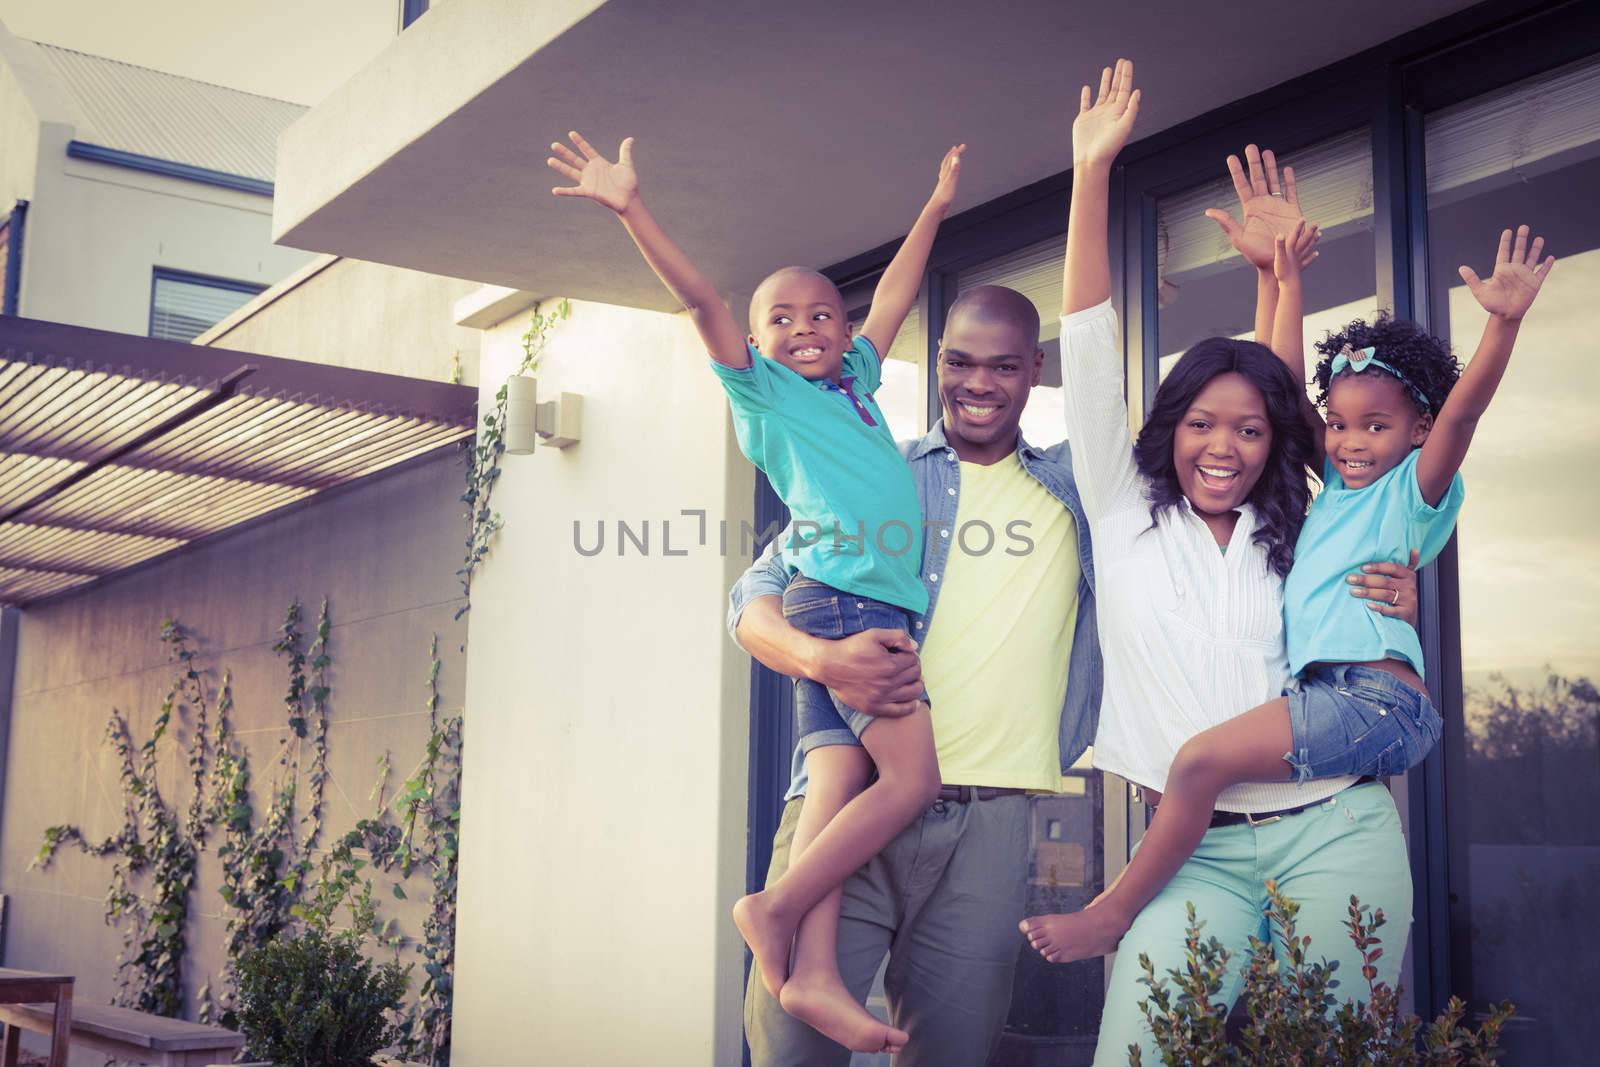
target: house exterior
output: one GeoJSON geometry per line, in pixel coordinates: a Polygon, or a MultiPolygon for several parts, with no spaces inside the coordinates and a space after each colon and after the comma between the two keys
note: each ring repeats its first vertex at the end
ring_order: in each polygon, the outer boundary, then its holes
{"type": "MultiPolygon", "coordinates": [[[[693,328],[599,209],[550,197],[545,147],[575,126],[606,151],[631,134],[652,209],[738,309],[767,270],[788,262],[820,268],[838,283],[853,314],[864,307],[952,141],[968,142],[960,200],[934,248],[917,311],[895,343],[878,398],[898,437],[922,434],[937,416],[933,363],[945,314],[961,290],[990,282],[1015,287],[1040,305],[1050,357],[1070,173],[1068,129],[1079,86],[1118,53],[1136,59],[1145,98],[1140,130],[1113,179],[1113,272],[1135,426],[1174,358],[1201,337],[1251,330],[1252,279],[1202,210],[1232,206],[1224,156],[1258,142],[1296,167],[1306,213],[1323,226],[1322,258],[1307,279],[1308,335],[1383,308],[1422,322],[1468,357],[1480,326],[1454,267],[1486,264],[1499,228],[1527,221],[1561,258],[1464,471],[1469,498],[1454,542],[1423,576],[1422,646],[1447,735],[1425,764],[1390,784],[1406,826],[1417,899],[1407,937],[1392,916],[1386,947],[1407,954],[1404,982],[1417,1011],[1431,1016],[1450,995],[1519,1005],[1503,1039],[1512,1062],[1579,1062],[1600,1038],[1583,982],[1600,940],[1585,904],[1599,872],[1599,657],[1600,502],[1586,467],[1600,437],[1588,409],[1600,394],[1590,295],[1600,275],[1600,13],[1584,2],[1351,1],[1248,13],[1166,1],[1097,9],[1032,0],[983,5],[819,3],[739,13],[704,0],[452,0],[420,13],[370,66],[282,131],[277,147],[271,239],[333,258],[301,268],[330,282],[351,261],[482,282],[454,290],[448,317],[402,298],[342,301],[307,286],[307,315],[220,322],[206,340],[305,337],[306,325],[406,306],[440,342],[393,357],[368,344],[367,367],[436,378],[444,349],[476,350],[480,413],[520,362],[531,313],[571,300],[537,371],[540,396],[581,395],[585,422],[577,445],[505,458],[494,504],[507,523],[476,578],[458,701],[467,711],[455,997],[454,1063],[739,1064],[745,954],[727,912],[764,875],[793,745],[786,681],[752,664],[723,631],[724,594],[782,507],[741,455],[693,328]]],[[[417,495],[418,539],[359,554],[365,580],[352,582],[337,555],[304,572],[360,605],[350,644],[411,640],[454,606],[434,584],[395,592],[399,624],[369,587],[456,565],[444,543],[451,488],[442,468],[421,466],[349,495],[346,515],[376,547],[417,495]]],[[[77,634],[79,657],[154,591],[243,553],[263,601],[292,589],[283,539],[326,537],[308,509],[277,532],[190,554],[21,615],[16,692],[46,713],[48,637],[77,634]]],[[[1126,783],[1083,761],[1034,812],[1032,895],[1041,906],[1093,897],[1124,865],[1145,820],[1126,783]]],[[[1084,1064],[1092,1051],[1107,967],[1100,960],[1051,969],[1025,955],[999,1063],[1084,1064]]],[[[1022,423],[1034,444],[1061,438],[1060,379],[1048,368],[1022,423]]],[[[97,885],[76,870],[77,901],[39,914],[38,952],[69,922],[88,922],[97,885]]],[[[16,842],[9,782],[2,877],[10,883],[31,840],[16,842]]],[[[263,632],[240,640],[262,656],[263,632]]]]}
{"type": "Polygon", "coordinates": [[[304,112],[304,107],[15,37],[0,24],[0,229],[6,313],[127,333],[188,340],[310,260],[304,251],[273,245],[270,234],[275,146],[278,134],[304,112]]]}
{"type": "MultiPolygon", "coordinates": [[[[487,564],[472,620],[466,699],[477,718],[465,778],[457,1049],[465,1063],[509,1062],[535,1049],[541,1062],[738,1063],[743,956],[726,911],[763,874],[791,745],[784,682],[748,665],[721,630],[722,591],[749,558],[748,546],[716,537],[779,513],[738,453],[693,332],[612,222],[591,206],[550,198],[545,146],[575,127],[606,152],[630,134],[652,209],[738,309],[766,271],[789,261],[821,268],[862,308],[950,142],[969,143],[959,203],[932,254],[918,318],[901,336],[882,395],[898,436],[920,434],[937,412],[929,381],[943,314],[961,289],[991,281],[1014,286],[1039,303],[1052,349],[1076,90],[1115,54],[1134,57],[1145,94],[1139,140],[1124,154],[1113,189],[1115,300],[1122,318],[1132,408],[1143,411],[1170,361],[1200,337],[1251,330],[1250,275],[1201,210],[1232,205],[1223,157],[1254,141],[1296,165],[1307,214],[1324,226],[1323,254],[1308,283],[1308,334],[1381,308],[1420,320],[1468,355],[1479,327],[1454,267],[1487,263],[1500,227],[1530,222],[1563,257],[1465,470],[1469,500],[1456,541],[1423,578],[1423,640],[1448,736],[1423,766],[1390,784],[1406,822],[1417,892],[1404,984],[1427,1015],[1451,993],[1520,1005],[1506,1038],[1513,1060],[1568,1062],[1598,1037],[1577,997],[1596,934],[1579,901],[1600,870],[1600,837],[1568,813],[1594,801],[1595,541],[1596,498],[1579,466],[1599,440],[1585,411],[1600,391],[1583,320],[1600,260],[1600,213],[1591,194],[1600,164],[1600,22],[1591,4],[1346,2],[1250,15],[1167,2],[1093,10],[1058,4],[809,5],[730,18],[724,4],[454,0],[421,16],[369,67],[283,134],[274,233],[282,243],[483,280],[536,297],[573,299],[573,317],[551,337],[539,388],[583,393],[587,423],[581,444],[508,462],[502,490],[509,535],[487,564]]],[[[1037,833],[1036,873],[1086,853],[1094,890],[1121,867],[1144,822],[1124,783],[1093,771],[1097,815],[1072,843],[1037,833]]],[[[1100,962],[1071,967],[1085,1011],[1010,1042],[1078,1063],[1093,1032],[1100,962]]],[[[513,367],[526,314],[485,327],[480,382],[487,398],[513,367]]],[[[1047,380],[1031,401],[1023,431],[1039,444],[1059,438],[1058,381],[1047,380]]]]}

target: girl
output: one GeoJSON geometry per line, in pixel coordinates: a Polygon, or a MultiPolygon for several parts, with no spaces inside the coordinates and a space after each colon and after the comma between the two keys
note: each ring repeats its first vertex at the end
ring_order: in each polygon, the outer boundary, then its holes
{"type": "MultiPolygon", "coordinates": [[[[1219,794],[1242,783],[1356,777],[1362,781],[1402,773],[1422,760],[1440,736],[1443,724],[1424,687],[1422,650],[1415,629],[1402,621],[1360,610],[1345,594],[1345,575],[1355,562],[1370,557],[1400,560],[1417,544],[1424,565],[1436,557],[1449,539],[1464,494],[1458,468],[1506,366],[1519,325],[1555,260],[1540,261],[1543,237],[1528,243],[1528,226],[1502,233],[1493,275],[1485,281],[1464,265],[1459,273],[1490,317],[1482,341],[1464,375],[1446,345],[1414,324],[1381,316],[1372,324],[1358,321],[1321,343],[1316,378],[1327,422],[1300,392],[1307,427],[1324,453],[1322,490],[1300,530],[1285,591],[1289,669],[1295,678],[1284,695],[1185,741],[1173,762],[1154,818],[1135,857],[1109,890],[1082,912],[1029,921],[1029,940],[1049,961],[1064,962],[1113,952],[1139,912],[1185,864],[1215,819],[1219,794]]],[[[1303,377],[1301,264],[1313,258],[1316,232],[1302,221],[1274,238],[1275,314],[1265,308],[1274,351],[1297,379],[1303,377]]],[[[1243,475],[1242,465],[1208,452],[1195,458],[1195,481],[1208,494],[1220,494],[1243,475]]],[[[1252,172],[1298,216],[1292,169],[1280,190],[1275,161],[1251,156],[1252,172]]],[[[1239,161],[1229,158],[1237,181],[1239,161]]]]}
{"type": "MultiPolygon", "coordinates": [[[[1106,234],[1111,165],[1130,133],[1138,102],[1129,62],[1103,72],[1098,100],[1086,89],[1073,127],[1074,175],[1067,244],[1061,346],[1067,426],[1075,477],[1091,527],[1105,680],[1094,762],[1151,791],[1166,787],[1170,764],[1185,741],[1280,693],[1290,678],[1284,643],[1283,584],[1309,495],[1306,476],[1314,441],[1299,412],[1305,389],[1266,346],[1214,338],[1185,353],[1161,388],[1135,448],[1130,447],[1106,234]]],[[[1396,918],[1409,915],[1412,884],[1394,801],[1382,787],[1345,776],[1296,785],[1283,781],[1231,786],[1216,798],[1223,814],[1127,931],[1111,974],[1095,1063],[1126,1065],[1130,1043],[1156,1057],[1142,1012],[1139,956],[1147,955],[1160,973],[1183,964],[1186,903],[1192,901],[1213,935],[1236,957],[1248,951],[1250,937],[1266,938],[1264,881],[1271,879],[1302,904],[1299,929],[1351,973],[1361,964],[1342,927],[1351,892],[1396,918]]],[[[1028,918],[1021,927],[1037,944],[1056,924],[1028,918]]],[[[1224,1005],[1236,998],[1242,979],[1227,974],[1218,998],[1224,1005]]],[[[1404,614],[1414,603],[1414,582],[1405,581],[1399,605],[1386,610],[1404,614]]],[[[1400,953],[1379,960],[1380,979],[1393,981],[1400,953]]]]}

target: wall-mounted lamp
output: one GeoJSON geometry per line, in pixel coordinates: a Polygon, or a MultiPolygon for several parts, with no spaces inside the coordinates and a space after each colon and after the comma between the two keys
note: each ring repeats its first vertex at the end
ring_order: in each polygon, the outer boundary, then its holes
{"type": "Polygon", "coordinates": [[[538,402],[536,380],[533,376],[515,375],[507,380],[506,423],[504,429],[505,450],[513,455],[533,453],[537,438],[545,438],[548,446],[566,448],[577,442],[580,437],[582,394],[562,392],[558,400],[538,402]]]}

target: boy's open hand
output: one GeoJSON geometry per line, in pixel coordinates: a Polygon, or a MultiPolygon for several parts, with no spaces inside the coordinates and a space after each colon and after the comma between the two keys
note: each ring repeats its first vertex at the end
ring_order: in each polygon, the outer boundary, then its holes
{"type": "Polygon", "coordinates": [[[944,156],[941,163],[935,189],[929,201],[932,205],[947,212],[955,197],[959,180],[961,157],[967,147],[964,143],[953,146],[944,156]]]}
{"type": "Polygon", "coordinates": [[[558,142],[550,146],[557,155],[547,158],[547,166],[579,184],[571,187],[556,187],[551,190],[556,196],[574,196],[588,198],[620,214],[638,198],[638,178],[631,159],[632,137],[624,139],[620,145],[618,161],[613,164],[600,154],[577,131],[570,131],[568,135],[582,156],[558,142]]]}
{"type": "Polygon", "coordinates": [[[1302,269],[1319,254],[1315,248],[1320,235],[1314,226],[1309,225],[1302,219],[1297,222],[1294,228],[1288,235],[1278,234],[1274,236],[1273,272],[1280,285],[1298,280],[1302,269]]]}
{"type": "Polygon", "coordinates": [[[1528,244],[1529,226],[1523,225],[1517,228],[1513,245],[1513,230],[1502,231],[1492,277],[1484,281],[1469,267],[1464,265],[1459,268],[1460,275],[1482,307],[1491,314],[1511,321],[1520,320],[1532,304],[1555,262],[1555,256],[1539,261],[1545,243],[1542,236],[1535,237],[1530,248],[1528,244]]]}
{"type": "Polygon", "coordinates": [[[1133,65],[1131,60],[1118,59],[1114,68],[1104,68],[1098,93],[1091,103],[1091,89],[1087,85],[1082,88],[1079,113],[1073,124],[1072,135],[1075,164],[1091,164],[1108,165],[1127,143],[1139,110],[1140,92],[1133,88],[1133,65]]]}
{"type": "MultiPolygon", "coordinates": [[[[1227,156],[1227,163],[1240,204],[1243,217],[1242,224],[1227,212],[1220,209],[1207,209],[1204,214],[1218,223],[1234,247],[1259,271],[1274,270],[1274,239],[1280,236],[1291,242],[1296,226],[1305,221],[1299,204],[1293,168],[1284,167],[1281,180],[1273,151],[1262,152],[1252,143],[1245,148],[1249,173],[1236,155],[1227,156]]],[[[1310,263],[1310,257],[1299,261],[1301,269],[1310,263]]],[[[1320,236],[1315,226],[1310,226],[1313,236],[1320,236]]]]}

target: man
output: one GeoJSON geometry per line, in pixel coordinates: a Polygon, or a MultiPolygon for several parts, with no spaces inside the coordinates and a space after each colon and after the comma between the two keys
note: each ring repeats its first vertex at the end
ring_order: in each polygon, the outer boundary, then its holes
{"type": "MultiPolygon", "coordinates": [[[[987,1061],[1008,1012],[1029,868],[1029,793],[1051,792],[1093,738],[1101,684],[1089,535],[1074,483],[1067,443],[1040,450],[1023,441],[1017,424],[1042,370],[1038,312],[1022,293],[989,285],[961,295],[949,313],[936,364],[943,419],[925,437],[900,446],[915,477],[926,530],[922,572],[930,607],[912,623],[922,656],[907,651],[903,633],[873,630],[837,642],[813,638],[785,622],[780,599],[791,574],[771,551],[745,574],[731,594],[730,624],[740,644],[771,669],[828,685],[851,707],[883,717],[907,714],[927,686],[943,787],[939,800],[846,883],[838,937],[839,970],[852,995],[864,1002],[884,954],[891,1022],[911,1035],[897,1065],[969,1067],[987,1061]]],[[[750,981],[746,993],[746,1034],[758,1067],[849,1063],[850,1052],[786,1014],[760,981],[750,981]]],[[[807,784],[803,760],[796,754],[795,775],[774,844],[768,885],[783,875],[807,784]]]]}

